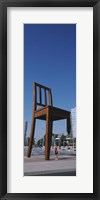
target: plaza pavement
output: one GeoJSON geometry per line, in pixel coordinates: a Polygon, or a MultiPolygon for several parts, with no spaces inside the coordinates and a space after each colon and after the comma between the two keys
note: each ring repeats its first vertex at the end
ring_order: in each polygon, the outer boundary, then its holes
{"type": "Polygon", "coordinates": [[[51,155],[50,158],[50,160],[48,161],[45,160],[44,155],[38,155],[33,156],[29,157],[31,158],[24,157],[24,175],[27,176],[58,176],[75,176],[76,174],[76,156],[72,155],[60,155],[58,156],[58,160],[55,160],[55,155],[51,155]]]}

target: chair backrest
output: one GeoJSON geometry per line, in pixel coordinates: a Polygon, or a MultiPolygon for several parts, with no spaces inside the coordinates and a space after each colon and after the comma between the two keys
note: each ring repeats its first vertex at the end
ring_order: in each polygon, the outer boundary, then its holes
{"type": "Polygon", "coordinates": [[[33,107],[34,105],[33,109],[36,110],[37,110],[37,106],[39,106],[44,107],[48,105],[53,106],[52,95],[51,89],[45,86],[39,84],[35,82],[34,83],[34,103],[33,107]]]}

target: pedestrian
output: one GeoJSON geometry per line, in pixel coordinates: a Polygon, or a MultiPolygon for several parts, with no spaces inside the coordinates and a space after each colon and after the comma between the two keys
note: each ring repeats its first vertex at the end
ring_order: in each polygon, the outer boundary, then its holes
{"type": "Polygon", "coordinates": [[[56,144],[55,149],[55,160],[58,160],[58,148],[56,144]]]}

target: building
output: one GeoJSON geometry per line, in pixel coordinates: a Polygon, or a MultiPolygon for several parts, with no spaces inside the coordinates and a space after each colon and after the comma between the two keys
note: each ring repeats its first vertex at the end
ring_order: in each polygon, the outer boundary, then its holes
{"type": "Polygon", "coordinates": [[[76,108],[77,107],[71,109],[71,131],[72,137],[76,137],[76,108]]]}

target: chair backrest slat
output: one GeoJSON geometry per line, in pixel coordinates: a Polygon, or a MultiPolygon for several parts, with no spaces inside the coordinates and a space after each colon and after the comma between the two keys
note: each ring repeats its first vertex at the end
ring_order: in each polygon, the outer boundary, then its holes
{"type": "Polygon", "coordinates": [[[42,106],[43,107],[47,106],[47,101],[48,103],[48,105],[53,106],[52,95],[51,89],[45,86],[39,84],[35,82],[34,83],[34,108],[32,109],[37,110],[37,106],[42,106]],[[39,92],[38,95],[39,93],[39,97],[37,100],[37,88],[39,88],[39,92]],[[43,94],[44,96],[44,103],[43,100],[43,94]],[[48,90],[48,94],[47,96],[47,92],[48,90]],[[47,100],[48,98],[48,102],[47,100]]]}
{"type": "Polygon", "coordinates": [[[51,88],[48,93],[49,97],[49,105],[52,106],[52,97],[51,88]]]}
{"type": "Polygon", "coordinates": [[[45,105],[47,105],[47,98],[46,89],[44,89],[44,97],[45,105]]]}
{"type": "Polygon", "coordinates": [[[42,104],[42,96],[41,91],[41,87],[39,87],[39,89],[40,95],[39,93],[40,99],[40,104],[42,104]]]}
{"type": "Polygon", "coordinates": [[[36,85],[34,83],[34,95],[33,99],[34,101],[33,108],[35,111],[37,106],[36,105],[37,98],[37,94],[36,85]]]}

